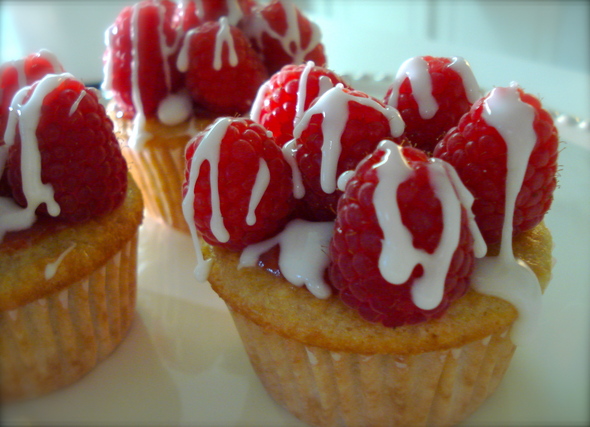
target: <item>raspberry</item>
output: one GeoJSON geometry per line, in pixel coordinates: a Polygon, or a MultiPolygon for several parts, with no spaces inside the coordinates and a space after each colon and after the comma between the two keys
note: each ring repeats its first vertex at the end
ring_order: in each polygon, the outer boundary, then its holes
{"type": "Polygon", "coordinates": [[[308,61],[312,61],[319,66],[326,66],[326,60],[323,45],[320,41],[321,35],[319,28],[300,12],[294,4],[277,0],[273,0],[263,7],[254,8],[251,15],[244,20],[243,29],[250,40],[255,49],[261,53],[268,71],[271,75],[280,70],[285,64],[298,64],[308,61]]]}
{"type": "Polygon", "coordinates": [[[174,27],[175,19],[176,3],[168,0],[144,0],[134,5],[124,8],[118,16],[114,24],[107,30],[106,37],[107,48],[104,55],[105,72],[104,90],[111,91],[120,109],[129,117],[141,112],[147,116],[156,116],[160,102],[169,94],[180,90],[183,84],[183,76],[176,68],[175,63],[179,48],[179,35],[174,27]]]}
{"type": "Polygon", "coordinates": [[[186,0],[179,3],[177,14],[183,30],[187,31],[209,21],[216,21],[221,17],[226,16],[230,25],[237,26],[244,17],[249,15],[256,3],[252,0],[186,0]]]}
{"type": "MultiPolygon", "coordinates": [[[[23,164],[31,164],[30,149],[24,150],[23,145],[34,148],[35,140],[27,134],[38,113],[39,118],[35,133],[40,157],[41,169],[40,176],[42,183],[51,186],[54,200],[59,206],[59,218],[66,221],[79,222],[108,213],[121,204],[125,196],[127,187],[127,166],[113,131],[113,125],[100,102],[95,90],[85,88],[83,84],[68,74],[47,76],[28,89],[21,105],[18,109],[14,141],[6,141],[9,146],[7,165],[8,179],[16,202],[25,207],[31,202],[23,189],[25,176],[31,178],[31,169],[21,170],[21,155],[26,156],[23,164]]],[[[41,215],[48,212],[47,205],[43,204],[37,210],[41,215]]],[[[49,211],[53,217],[57,214],[49,211]]]]}
{"type": "Polygon", "coordinates": [[[286,65],[278,72],[273,75],[260,89],[252,109],[252,119],[258,122],[273,133],[279,145],[282,146],[293,138],[294,123],[297,116],[301,117],[304,111],[309,108],[312,101],[329,89],[340,83],[347,86],[343,79],[331,71],[323,67],[316,66],[311,61],[304,65],[286,65]]]}
{"type": "Polygon", "coordinates": [[[318,98],[305,113],[301,121],[295,129],[294,134],[296,138],[295,156],[302,178],[305,191],[303,201],[312,220],[330,221],[334,219],[338,199],[342,193],[336,186],[337,178],[344,172],[354,169],[363,158],[372,152],[383,139],[392,139],[400,134],[403,129],[403,124],[397,111],[364,93],[337,85],[318,98]]]}
{"type": "Polygon", "coordinates": [[[42,50],[37,53],[31,54],[20,60],[7,62],[0,67],[0,145],[2,145],[8,117],[8,110],[11,104],[13,97],[18,90],[25,86],[30,85],[39,80],[49,73],[58,74],[64,71],[62,66],[53,54],[46,50],[42,50]]]}
{"type": "Polygon", "coordinates": [[[551,115],[542,108],[539,100],[516,86],[506,88],[496,88],[473,105],[469,112],[462,117],[457,127],[451,130],[434,150],[434,155],[449,162],[454,166],[465,185],[475,197],[473,212],[486,243],[491,244],[501,241],[506,209],[507,186],[516,189],[517,199],[510,206],[509,215],[513,215],[513,235],[532,228],[539,223],[551,206],[553,192],[557,184],[556,178],[558,150],[558,134],[551,115]],[[507,167],[509,147],[511,152],[509,161],[522,162],[522,176],[516,178],[517,164],[507,167]],[[502,128],[516,136],[517,140],[505,140],[502,128]],[[498,117],[503,118],[501,126],[492,123],[498,117]],[[528,150],[532,150],[530,157],[521,157],[528,150]]]}
{"type": "MultiPolygon", "coordinates": [[[[460,203],[443,166],[449,191],[440,195],[432,181],[440,182],[440,175],[433,175],[435,162],[429,160],[424,153],[411,147],[398,147],[392,142],[386,141],[361,162],[348,182],[344,193],[339,202],[333,237],[330,248],[331,262],[329,269],[330,280],[343,302],[357,310],[364,319],[391,327],[421,322],[441,316],[451,303],[466,292],[474,263],[473,238],[470,232],[467,211],[460,203]],[[418,285],[434,290],[438,298],[424,300],[418,285]],[[443,218],[446,203],[460,207],[455,214],[443,218]],[[376,192],[395,194],[395,200],[377,196],[376,192]],[[386,268],[382,274],[380,261],[385,253],[386,268]],[[385,210],[382,205],[377,208],[378,200],[390,204],[385,210]]],[[[438,160],[440,167],[445,165],[438,160]]]]}
{"type": "Polygon", "coordinates": [[[461,58],[452,58],[424,56],[413,58],[407,61],[400,67],[395,82],[388,88],[385,98],[386,103],[398,109],[406,126],[402,138],[411,145],[421,149],[431,154],[435,146],[450,128],[456,125],[461,117],[480,96],[479,89],[469,65],[461,58]],[[422,93],[424,88],[432,88],[428,92],[422,93]]]}
{"type": "Polygon", "coordinates": [[[186,156],[185,182],[183,188],[185,200],[189,191],[194,193],[194,223],[204,240],[211,244],[234,250],[240,250],[253,243],[261,241],[279,231],[286,224],[294,204],[291,170],[270,132],[248,118],[219,118],[206,129],[193,138],[187,147],[186,156]],[[266,185],[259,185],[262,181],[266,167],[268,171],[266,185]],[[193,162],[197,162],[192,173],[193,162]],[[212,188],[213,181],[218,188],[212,188]]]}
{"type": "Polygon", "coordinates": [[[182,51],[179,57],[179,67],[182,71],[186,71],[186,85],[196,103],[207,110],[221,114],[241,114],[248,111],[259,87],[268,77],[264,65],[242,32],[236,27],[230,26],[225,18],[221,18],[219,22],[207,22],[198,27],[187,34],[182,51]]]}

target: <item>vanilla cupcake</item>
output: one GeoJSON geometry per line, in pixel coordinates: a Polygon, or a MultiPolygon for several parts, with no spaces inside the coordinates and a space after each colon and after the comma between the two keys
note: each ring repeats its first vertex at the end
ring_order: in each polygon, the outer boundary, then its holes
{"type": "MultiPolygon", "coordinates": [[[[394,108],[339,84],[323,92],[295,122],[292,141],[283,146],[284,161],[291,168],[285,178],[278,169],[268,174],[270,160],[254,148],[264,136],[253,139],[240,120],[228,118],[217,121],[188,144],[184,211],[197,251],[196,279],[208,282],[228,306],[253,367],[269,394],[290,412],[310,425],[385,425],[400,426],[453,425],[464,420],[494,392],[506,372],[516,347],[535,333],[542,293],[552,276],[551,234],[542,221],[555,187],[558,137],[551,118],[538,101],[516,86],[497,88],[479,99],[434,148],[435,158],[415,147],[405,146],[404,123],[394,108]],[[274,200],[274,213],[292,206],[291,196],[270,185],[290,178],[296,204],[289,213],[272,218],[264,200],[274,200]],[[318,217],[311,212],[324,199],[320,222],[301,219],[318,217]],[[249,159],[228,164],[227,158],[249,159]],[[489,165],[494,165],[494,174],[486,174],[489,165]],[[483,191],[495,187],[494,195],[483,191]]],[[[304,78],[298,82],[300,95],[310,91],[304,78]]],[[[430,79],[427,71],[420,79],[430,79]]]]}
{"type": "Polygon", "coordinates": [[[0,340],[0,400],[7,401],[43,395],[77,381],[113,352],[127,334],[134,318],[136,294],[137,237],[143,214],[141,193],[127,172],[127,166],[113,131],[113,126],[95,90],[86,87],[69,73],[48,74],[32,86],[26,86],[14,94],[10,111],[2,109],[1,114],[8,114],[5,137],[1,147],[2,196],[0,200],[0,340]]]}
{"type": "Polygon", "coordinates": [[[116,131],[132,173],[143,193],[148,213],[179,230],[188,232],[181,210],[182,196],[179,191],[184,178],[184,149],[189,139],[219,116],[230,115],[240,116],[248,112],[259,87],[276,68],[291,62],[299,62],[312,59],[323,65],[325,58],[319,30],[292,3],[274,0],[265,6],[249,0],[199,1],[188,0],[179,2],[144,0],[122,10],[114,23],[106,32],[106,49],[104,57],[104,94],[110,100],[107,110],[114,122],[116,131]],[[274,30],[283,26],[284,32],[274,30]]]}

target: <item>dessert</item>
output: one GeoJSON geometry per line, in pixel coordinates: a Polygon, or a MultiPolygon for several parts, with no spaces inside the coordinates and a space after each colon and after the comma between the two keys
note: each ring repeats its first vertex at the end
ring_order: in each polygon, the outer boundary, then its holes
{"type": "MultiPolygon", "coordinates": [[[[541,219],[549,207],[556,183],[558,136],[551,117],[537,100],[515,84],[467,99],[470,108],[433,144],[421,147],[404,132],[413,119],[428,120],[413,113],[404,120],[394,105],[405,75],[410,76],[415,106],[421,112],[424,101],[442,113],[456,108],[453,102],[440,102],[432,93],[431,61],[460,68],[461,79],[450,79],[449,93],[464,98],[475,82],[464,59],[422,57],[409,60],[381,101],[338,82],[317,87],[321,78],[306,79],[315,64],[307,63],[296,81],[298,99],[315,90],[317,98],[302,111],[303,101],[275,107],[295,110],[292,140],[282,146],[285,162],[292,167],[287,177],[268,178],[261,153],[249,161],[249,168],[225,181],[215,179],[230,172],[223,158],[239,158],[252,151],[248,132],[235,134],[241,118],[219,118],[189,143],[183,209],[197,249],[196,279],[208,282],[228,306],[253,367],[269,394],[297,417],[311,425],[453,425],[465,419],[493,393],[505,373],[516,347],[534,333],[542,293],[551,278],[551,235],[541,219]],[[267,183],[291,179],[292,196],[278,192],[267,183]],[[274,210],[291,211],[277,220],[262,202],[266,196],[274,199],[274,210]],[[236,210],[230,220],[222,214],[228,201],[249,207],[236,210]],[[266,230],[253,239],[242,239],[249,229],[266,230]],[[364,121],[358,110],[371,110],[371,121],[364,121]],[[380,137],[365,140],[373,131],[380,137]],[[236,139],[232,149],[226,141],[236,139]]],[[[262,85],[251,118],[259,121],[273,91],[262,85]]],[[[272,121],[272,114],[267,112],[264,120],[272,121]]]]}
{"type": "Polygon", "coordinates": [[[43,51],[21,60],[4,64],[0,70],[3,103],[0,113],[5,128],[0,146],[0,173],[2,185],[0,192],[0,358],[0,400],[7,401],[38,396],[66,386],[78,380],[112,352],[124,338],[131,324],[135,309],[137,236],[143,213],[141,193],[130,177],[110,120],[95,89],[88,88],[61,67],[53,55],[43,51]],[[3,102],[11,98],[10,106],[3,102]]]}
{"type": "Polygon", "coordinates": [[[109,101],[108,109],[133,175],[142,191],[148,213],[177,229],[188,232],[181,208],[182,198],[178,189],[182,186],[184,170],[184,150],[187,142],[196,132],[203,129],[219,116],[243,115],[248,112],[259,87],[270,75],[285,64],[312,60],[323,66],[326,61],[318,27],[312,23],[288,0],[274,0],[264,5],[252,0],[185,0],[177,3],[169,0],[144,0],[123,9],[105,35],[104,76],[103,90],[109,101]]]}

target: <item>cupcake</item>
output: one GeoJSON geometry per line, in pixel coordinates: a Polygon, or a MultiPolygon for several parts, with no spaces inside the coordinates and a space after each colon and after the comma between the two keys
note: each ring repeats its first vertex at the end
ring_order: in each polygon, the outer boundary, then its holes
{"type": "Polygon", "coordinates": [[[3,102],[0,114],[6,126],[0,146],[1,195],[0,200],[0,388],[0,401],[8,401],[39,396],[69,385],[78,380],[111,354],[127,334],[134,316],[136,292],[137,234],[144,213],[141,193],[130,177],[110,120],[95,89],[87,88],[69,73],[60,72],[62,67],[47,67],[47,52],[2,66],[2,89],[13,93],[10,108],[3,102]],[[18,74],[28,79],[11,80],[4,77],[18,74]],[[17,88],[26,81],[33,85],[17,88]]]}
{"type": "Polygon", "coordinates": [[[181,210],[182,198],[178,189],[182,187],[184,168],[184,150],[189,139],[219,116],[247,114],[259,87],[273,73],[286,64],[312,60],[323,66],[326,61],[318,27],[312,23],[290,2],[274,0],[264,6],[252,0],[197,1],[188,0],[177,3],[171,1],[144,0],[122,10],[112,26],[106,31],[105,42],[103,91],[109,100],[107,110],[115,124],[115,129],[132,174],[142,191],[148,213],[179,230],[189,232],[181,210]]]}
{"type": "MultiPolygon", "coordinates": [[[[432,127],[447,127],[442,138],[422,150],[410,138],[411,121],[390,104],[401,90],[395,86],[380,100],[339,83],[318,88],[320,78],[308,79],[303,71],[297,83],[299,97],[316,90],[318,97],[294,119],[293,140],[271,149],[275,135],[253,119],[220,118],[189,142],[183,208],[197,251],[196,278],[208,282],[228,306],[254,370],[271,397],[304,422],[320,426],[345,425],[454,425],[466,419],[493,393],[504,376],[517,345],[534,335],[542,294],[550,279],[552,264],[552,236],[542,221],[556,186],[558,135],[552,119],[537,100],[518,86],[498,87],[476,99],[468,95],[471,78],[457,78],[448,66],[463,59],[423,57],[411,62],[425,71],[422,75],[397,73],[396,86],[412,75],[412,92],[436,93],[438,84],[460,85],[450,92],[469,106],[454,124],[431,122],[432,127]],[[429,61],[443,62],[448,78],[430,79],[429,61]]],[[[457,107],[457,102],[441,102],[433,96],[431,117],[457,107]]],[[[279,94],[266,88],[259,101],[279,94]]],[[[419,111],[425,96],[418,96],[412,107],[419,111]]],[[[260,120],[259,105],[252,117],[260,120]]]]}

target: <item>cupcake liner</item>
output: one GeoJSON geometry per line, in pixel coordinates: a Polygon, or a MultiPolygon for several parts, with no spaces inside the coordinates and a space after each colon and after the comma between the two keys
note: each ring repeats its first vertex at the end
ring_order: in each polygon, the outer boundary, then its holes
{"type": "Polygon", "coordinates": [[[311,347],[264,329],[230,308],[235,323],[254,369],[269,394],[279,403],[300,419],[312,425],[323,426],[381,426],[444,426],[456,424],[471,414],[497,387],[506,371],[515,349],[507,330],[457,348],[411,355],[381,354],[367,355],[335,352],[317,347],[311,347]]]}
{"type": "Polygon", "coordinates": [[[0,367],[1,401],[7,401],[33,397],[47,393],[75,382],[111,353],[125,337],[131,325],[134,316],[136,297],[137,233],[118,253],[86,278],[58,292],[15,309],[0,313],[0,367]]]}
{"type": "Polygon", "coordinates": [[[147,212],[152,216],[160,219],[165,223],[182,232],[189,233],[189,229],[182,213],[182,186],[184,179],[184,145],[173,148],[151,144],[137,151],[131,148],[124,148],[123,153],[129,165],[131,173],[141,190],[147,212]]]}

